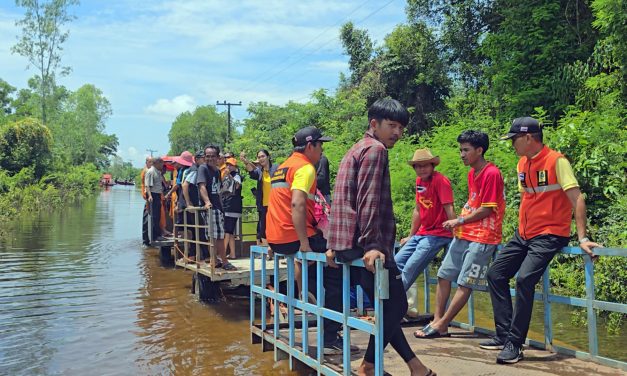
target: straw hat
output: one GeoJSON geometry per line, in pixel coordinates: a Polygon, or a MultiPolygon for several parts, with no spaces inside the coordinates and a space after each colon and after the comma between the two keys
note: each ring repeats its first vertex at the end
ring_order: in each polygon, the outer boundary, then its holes
{"type": "Polygon", "coordinates": [[[436,166],[440,163],[440,158],[437,156],[433,156],[431,152],[428,148],[424,148],[426,149],[420,149],[416,150],[411,161],[407,161],[409,165],[413,166],[417,163],[422,162],[428,162],[433,163],[435,167],[436,166]]]}

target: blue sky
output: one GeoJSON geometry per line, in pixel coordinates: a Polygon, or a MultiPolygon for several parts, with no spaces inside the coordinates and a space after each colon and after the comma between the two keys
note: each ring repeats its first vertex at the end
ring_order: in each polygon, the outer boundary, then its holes
{"type": "MultiPolygon", "coordinates": [[[[200,0],[127,0],[93,1],[83,0],[80,6],[71,8],[77,19],[69,25],[70,37],[64,47],[62,64],[72,66],[73,74],[58,81],[73,91],[85,83],[95,84],[111,102],[113,114],[107,122],[106,132],[117,134],[120,142],[118,154],[138,166],[142,164],[147,148],[156,149],[158,154],[165,154],[169,148],[167,134],[176,116],[199,105],[214,104],[218,101],[242,102],[243,107],[234,107],[232,113],[235,119],[247,117],[246,106],[252,102],[264,101],[275,104],[283,104],[289,100],[306,101],[315,89],[324,88],[333,91],[337,85],[340,72],[346,72],[348,58],[343,55],[338,36],[340,24],[351,20],[357,27],[367,29],[375,42],[380,43],[384,36],[405,20],[404,10],[405,2],[401,0],[297,1],[265,0],[220,1],[200,0]]],[[[27,59],[9,52],[21,31],[14,24],[24,13],[10,0],[3,0],[0,4],[0,77],[17,88],[23,88],[35,71],[26,69],[27,59]]]]}

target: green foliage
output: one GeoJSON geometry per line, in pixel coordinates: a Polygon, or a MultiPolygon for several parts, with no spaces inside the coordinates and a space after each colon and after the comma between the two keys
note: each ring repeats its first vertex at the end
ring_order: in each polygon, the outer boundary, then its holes
{"type": "Polygon", "coordinates": [[[18,121],[8,123],[0,128],[0,168],[7,170],[11,174],[19,172],[26,167],[31,167],[35,177],[41,177],[48,167],[50,160],[52,144],[52,137],[49,129],[43,125],[38,120],[31,118],[26,118],[18,121]]]}
{"type": "Polygon", "coordinates": [[[373,51],[373,44],[367,32],[367,31],[355,28],[352,22],[347,22],[340,28],[340,39],[345,50],[345,54],[349,56],[349,68],[351,72],[351,83],[356,84],[360,82],[368,67],[373,51]]]}
{"type": "Polygon", "coordinates": [[[227,117],[225,113],[218,113],[215,106],[208,105],[198,107],[192,112],[185,112],[179,115],[175,120],[168,135],[170,143],[169,155],[178,155],[186,150],[193,153],[203,148],[208,144],[214,144],[222,147],[226,138],[227,117]]]}

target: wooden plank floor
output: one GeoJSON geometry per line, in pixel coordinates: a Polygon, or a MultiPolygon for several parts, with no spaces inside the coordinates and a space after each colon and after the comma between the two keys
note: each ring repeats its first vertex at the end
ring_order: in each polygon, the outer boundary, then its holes
{"type": "MultiPolygon", "coordinates": [[[[236,285],[249,285],[250,273],[250,259],[246,258],[242,258],[229,261],[238,269],[234,271],[229,271],[219,268],[215,269],[213,276],[209,265],[202,263],[198,265],[194,263],[185,263],[184,259],[179,259],[176,261],[176,265],[183,268],[197,272],[208,277],[213,281],[231,281],[231,284],[236,285]]],[[[279,269],[279,278],[281,282],[287,279],[287,266],[283,264],[280,264],[279,269]]],[[[274,261],[266,261],[266,273],[269,278],[274,276],[274,261]]],[[[258,282],[260,277],[261,261],[260,259],[255,259],[255,277],[258,282]]]]}

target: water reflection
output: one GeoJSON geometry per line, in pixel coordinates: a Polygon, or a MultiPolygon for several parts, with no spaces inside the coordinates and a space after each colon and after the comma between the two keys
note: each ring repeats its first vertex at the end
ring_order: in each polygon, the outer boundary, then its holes
{"type": "Polygon", "coordinates": [[[96,373],[100,375],[149,374],[205,375],[210,374],[289,374],[284,363],[275,364],[270,353],[262,354],[259,347],[250,345],[246,301],[233,299],[217,308],[199,304],[189,293],[191,274],[178,270],[159,268],[156,250],[142,250],[139,228],[143,201],[132,187],[116,187],[76,207],[67,208],[63,213],[43,213],[39,216],[26,218],[17,223],[13,237],[0,246],[0,375],[67,374],[75,375],[96,373]]]}

